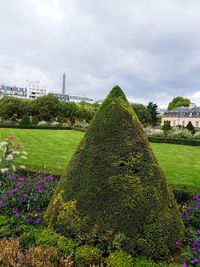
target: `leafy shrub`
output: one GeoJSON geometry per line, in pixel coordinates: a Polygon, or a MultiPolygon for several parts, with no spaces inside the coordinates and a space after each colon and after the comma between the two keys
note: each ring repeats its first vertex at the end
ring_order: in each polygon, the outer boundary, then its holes
{"type": "Polygon", "coordinates": [[[12,179],[14,179],[16,175],[17,167],[20,168],[24,168],[24,167],[17,164],[17,159],[19,158],[23,159],[27,159],[27,154],[25,151],[21,151],[21,149],[23,145],[21,143],[17,142],[13,136],[8,136],[5,141],[1,142],[0,145],[0,150],[2,150],[0,161],[0,170],[2,174],[2,179],[0,179],[0,185],[2,189],[6,186],[10,185],[10,187],[12,183],[12,179]]]}
{"type": "Polygon", "coordinates": [[[170,138],[181,139],[187,139],[192,138],[192,134],[189,130],[184,128],[182,129],[177,128],[173,128],[173,131],[171,131],[169,136],[170,138]]]}
{"type": "Polygon", "coordinates": [[[38,125],[39,120],[38,120],[37,116],[33,116],[31,121],[31,125],[35,126],[38,125]]]}
{"type": "Polygon", "coordinates": [[[59,127],[59,122],[58,121],[54,121],[51,123],[51,127],[59,127]]]}
{"type": "Polygon", "coordinates": [[[81,246],[77,248],[75,255],[75,257],[76,263],[78,267],[85,267],[97,264],[100,264],[102,261],[102,254],[100,250],[98,248],[86,245],[85,246],[81,246]]]}
{"type": "Polygon", "coordinates": [[[134,265],[132,266],[137,267],[174,267],[174,265],[162,263],[156,263],[150,260],[144,259],[137,259],[134,261],[134,265]]]}
{"type": "Polygon", "coordinates": [[[76,245],[74,241],[71,239],[60,235],[52,230],[48,228],[46,228],[41,231],[36,233],[35,239],[35,243],[39,245],[43,245],[56,246],[63,255],[68,255],[75,251],[74,250],[76,245]]]}
{"type": "Polygon", "coordinates": [[[174,197],[167,185],[165,177],[154,157],[147,139],[143,132],[142,127],[123,93],[119,87],[115,87],[110,93],[95,115],[84,137],[78,147],[65,174],[61,178],[56,191],[49,205],[45,216],[49,224],[58,232],[66,236],[72,236],[79,240],[83,240],[88,243],[98,245],[103,251],[112,248],[113,243],[119,235],[123,235],[121,242],[121,249],[131,254],[133,253],[156,258],[167,256],[175,247],[175,241],[183,236],[183,226],[174,197]]]}
{"type": "Polygon", "coordinates": [[[172,130],[172,128],[170,124],[170,121],[164,121],[164,126],[163,124],[162,129],[165,134],[166,136],[168,132],[172,130]]]}
{"type": "Polygon", "coordinates": [[[133,263],[133,259],[131,255],[130,255],[125,252],[121,251],[118,251],[110,253],[109,257],[106,260],[106,264],[107,262],[108,267],[131,267],[136,266],[133,263]]]}
{"type": "Polygon", "coordinates": [[[149,134],[150,137],[164,137],[165,135],[164,136],[164,131],[159,129],[152,129],[152,130],[149,134]]]}
{"type": "Polygon", "coordinates": [[[48,127],[48,122],[44,121],[39,121],[38,124],[38,126],[43,127],[48,127]]]}
{"type": "Polygon", "coordinates": [[[199,140],[200,138],[200,132],[196,132],[193,136],[193,139],[195,139],[199,140]]]}
{"type": "Polygon", "coordinates": [[[25,115],[24,115],[21,120],[19,124],[21,126],[31,126],[31,122],[29,116],[25,115]]]}
{"type": "Polygon", "coordinates": [[[186,129],[188,129],[192,134],[192,135],[196,133],[194,132],[196,132],[194,127],[192,123],[190,122],[192,121],[189,121],[186,127],[186,129]]]}

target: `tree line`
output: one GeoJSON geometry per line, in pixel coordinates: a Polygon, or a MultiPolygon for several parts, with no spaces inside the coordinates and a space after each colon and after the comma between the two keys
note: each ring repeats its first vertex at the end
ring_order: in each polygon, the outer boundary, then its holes
{"type": "MultiPolygon", "coordinates": [[[[87,122],[91,120],[100,105],[96,103],[93,104],[84,102],[79,103],[69,102],[62,102],[55,96],[51,94],[46,95],[33,100],[21,99],[13,97],[5,97],[0,100],[0,113],[1,121],[10,121],[14,124],[20,120],[25,123],[28,118],[32,117],[35,125],[36,125],[38,121],[44,121],[48,122],[55,121],[61,122],[70,121],[71,125],[75,124],[76,120],[83,120],[87,122]]],[[[156,103],[150,102],[147,106],[140,104],[131,104],[137,115],[139,119],[144,126],[149,125],[156,125],[158,118],[158,107],[156,103]]]]}

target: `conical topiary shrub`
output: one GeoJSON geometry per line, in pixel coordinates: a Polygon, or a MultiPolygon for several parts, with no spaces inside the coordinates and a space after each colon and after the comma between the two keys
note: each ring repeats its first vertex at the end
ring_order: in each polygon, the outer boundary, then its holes
{"type": "Polygon", "coordinates": [[[165,177],[152,153],[149,143],[135,114],[121,89],[117,85],[112,90],[95,115],[84,137],[71,160],[66,173],[62,176],[55,193],[46,213],[46,218],[50,225],[58,232],[78,239],[89,244],[99,244],[99,246],[111,248],[115,245],[133,254],[140,254],[150,257],[163,257],[175,248],[175,242],[182,237],[183,228],[174,197],[167,185],[165,177]]]}

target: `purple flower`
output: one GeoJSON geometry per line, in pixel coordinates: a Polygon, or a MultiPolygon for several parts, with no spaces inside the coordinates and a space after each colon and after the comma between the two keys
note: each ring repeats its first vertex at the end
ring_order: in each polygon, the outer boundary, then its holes
{"type": "Polygon", "coordinates": [[[39,188],[37,191],[37,193],[43,193],[44,191],[43,190],[39,188]]]}
{"type": "Polygon", "coordinates": [[[183,267],[187,267],[189,266],[185,263],[181,266],[183,267]]]}
{"type": "Polygon", "coordinates": [[[175,244],[178,246],[181,244],[180,241],[176,241],[175,244]]]}
{"type": "Polygon", "coordinates": [[[20,213],[18,208],[16,208],[15,211],[15,215],[18,219],[20,217],[20,213]]]}
{"type": "Polygon", "coordinates": [[[199,236],[200,234],[200,230],[197,230],[196,232],[199,236]]]}
{"type": "Polygon", "coordinates": [[[6,205],[6,202],[0,201],[0,207],[4,207],[2,206],[6,205]]]}

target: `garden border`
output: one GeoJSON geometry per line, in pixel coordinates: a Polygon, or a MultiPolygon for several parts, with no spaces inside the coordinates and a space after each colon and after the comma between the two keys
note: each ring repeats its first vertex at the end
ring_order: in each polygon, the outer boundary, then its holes
{"type": "Polygon", "coordinates": [[[148,137],[149,141],[153,143],[159,143],[176,144],[183,145],[196,146],[200,146],[200,140],[188,139],[180,139],[170,138],[154,137],[148,137]]]}

